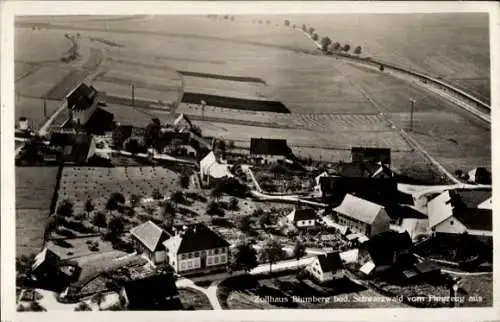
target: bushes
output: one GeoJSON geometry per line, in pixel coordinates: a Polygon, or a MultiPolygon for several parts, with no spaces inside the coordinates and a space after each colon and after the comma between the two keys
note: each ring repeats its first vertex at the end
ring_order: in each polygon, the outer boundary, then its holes
{"type": "Polygon", "coordinates": [[[191,199],[197,201],[205,203],[208,201],[207,198],[202,195],[195,192],[186,192],[185,195],[186,197],[191,199]]]}
{"type": "Polygon", "coordinates": [[[74,232],[68,229],[62,227],[58,227],[56,230],[56,233],[61,236],[68,237],[74,237],[77,235],[74,232]]]}
{"type": "Polygon", "coordinates": [[[222,227],[231,228],[235,226],[228,220],[228,219],[221,217],[213,217],[211,220],[211,224],[222,227]]]}

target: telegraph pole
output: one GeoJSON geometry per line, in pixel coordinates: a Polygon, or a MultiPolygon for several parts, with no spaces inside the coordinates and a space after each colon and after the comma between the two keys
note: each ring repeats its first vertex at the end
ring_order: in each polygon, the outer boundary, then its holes
{"type": "Polygon", "coordinates": [[[414,106],[416,102],[416,100],[412,98],[409,99],[411,111],[410,120],[410,127],[409,131],[411,132],[413,129],[413,120],[414,106]]]}
{"type": "Polygon", "coordinates": [[[135,107],[135,84],[133,84],[131,85],[132,97],[132,106],[135,107]]]}
{"type": "Polygon", "coordinates": [[[204,120],[205,110],[206,102],[203,100],[201,100],[201,106],[202,112],[201,110],[202,114],[202,120],[204,120]]]}
{"type": "Polygon", "coordinates": [[[43,108],[44,118],[47,118],[47,103],[45,97],[43,100],[43,108]]]}

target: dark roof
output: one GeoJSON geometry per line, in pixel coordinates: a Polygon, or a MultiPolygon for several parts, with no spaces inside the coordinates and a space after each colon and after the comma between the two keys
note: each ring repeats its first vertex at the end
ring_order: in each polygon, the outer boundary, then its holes
{"type": "Polygon", "coordinates": [[[97,93],[96,89],[92,86],[88,86],[83,83],[78,87],[68,96],[67,100],[68,104],[68,108],[75,110],[79,110],[91,108],[89,107],[94,104],[97,93]]]}
{"type": "Polygon", "coordinates": [[[173,274],[162,274],[141,279],[125,282],[124,286],[124,290],[129,301],[128,310],[134,310],[177,309],[178,305],[177,301],[167,300],[167,299],[178,295],[178,292],[173,274]]]}
{"type": "Polygon", "coordinates": [[[407,218],[420,219],[427,219],[428,217],[424,214],[410,206],[402,204],[392,204],[394,205],[389,205],[385,207],[387,213],[391,218],[392,219],[407,218]]]}
{"type": "Polygon", "coordinates": [[[377,266],[382,265],[390,265],[394,263],[395,255],[397,255],[408,251],[412,246],[412,242],[411,238],[407,232],[401,233],[393,231],[388,231],[377,234],[373,236],[359,247],[367,250],[372,260],[377,266]]]}
{"type": "Polygon", "coordinates": [[[342,261],[338,252],[334,252],[330,253],[318,255],[317,256],[320,266],[323,272],[331,272],[335,271],[340,268],[342,268],[342,261]]]}
{"type": "Polygon", "coordinates": [[[69,133],[59,132],[51,134],[50,144],[57,147],[62,147],[61,155],[62,161],[74,163],[81,164],[86,162],[87,158],[93,138],[90,134],[82,133],[71,132],[69,133]]]}
{"type": "Polygon", "coordinates": [[[465,207],[470,208],[477,208],[479,204],[485,201],[492,196],[492,191],[491,187],[486,189],[464,189],[450,190],[450,195],[455,203],[461,202],[465,207]]]}
{"type": "Polygon", "coordinates": [[[278,139],[256,138],[251,138],[250,147],[250,153],[258,155],[271,155],[288,156],[291,151],[287,144],[287,140],[283,139],[278,139]]]}
{"type": "Polygon", "coordinates": [[[311,208],[304,208],[302,209],[297,209],[295,210],[294,221],[296,222],[302,220],[310,220],[315,219],[317,218],[315,210],[311,208]]]}
{"type": "Polygon", "coordinates": [[[230,245],[225,239],[202,223],[199,223],[188,226],[185,231],[178,249],[178,253],[185,253],[202,250],[209,249],[227,247],[230,245]]]}
{"type": "Polygon", "coordinates": [[[114,126],[113,122],[114,114],[107,111],[101,108],[97,107],[92,114],[88,121],[85,123],[84,128],[87,131],[94,134],[102,134],[107,131],[111,131],[114,126]]]}
{"type": "Polygon", "coordinates": [[[337,165],[334,171],[337,175],[345,177],[371,177],[379,167],[379,165],[362,162],[353,162],[349,163],[341,163],[337,165]]]}
{"type": "Polygon", "coordinates": [[[391,164],[391,150],[388,148],[361,147],[360,147],[351,147],[352,161],[355,162],[365,162],[376,163],[381,161],[385,164],[391,164]]]}
{"type": "Polygon", "coordinates": [[[142,224],[135,227],[130,230],[131,234],[136,238],[147,248],[151,251],[157,250],[162,244],[162,242],[166,240],[169,236],[166,232],[151,221],[147,221],[142,224]]]}
{"type": "Polygon", "coordinates": [[[331,203],[334,206],[339,205],[344,198],[346,194],[350,194],[377,204],[385,206],[385,205],[398,202],[398,198],[397,182],[391,179],[384,179],[351,177],[324,176],[320,178],[320,184],[323,197],[323,201],[331,203]]]}
{"type": "Polygon", "coordinates": [[[422,274],[428,273],[434,271],[438,271],[441,269],[430,261],[424,261],[415,264],[414,267],[416,271],[422,274]]]}
{"type": "Polygon", "coordinates": [[[466,209],[454,208],[453,213],[456,218],[469,229],[476,230],[493,231],[492,220],[492,209],[468,208],[466,209]]]}
{"type": "Polygon", "coordinates": [[[123,138],[123,140],[125,140],[132,136],[133,130],[134,130],[133,126],[129,125],[119,125],[115,128],[115,132],[116,130],[118,134],[119,132],[123,138]]]}
{"type": "Polygon", "coordinates": [[[189,145],[190,143],[191,137],[191,133],[189,132],[180,132],[169,131],[162,133],[160,136],[160,140],[161,140],[167,145],[173,144],[176,140],[180,145],[189,145]]]}

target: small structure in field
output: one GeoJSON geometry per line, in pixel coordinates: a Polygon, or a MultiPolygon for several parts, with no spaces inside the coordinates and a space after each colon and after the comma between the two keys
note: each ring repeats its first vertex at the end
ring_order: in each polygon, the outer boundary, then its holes
{"type": "Polygon", "coordinates": [[[231,166],[227,164],[222,163],[218,161],[213,152],[209,152],[200,162],[200,176],[201,182],[204,187],[214,187],[217,183],[222,182],[228,178],[234,177],[230,170],[231,166]]]}
{"type": "Polygon", "coordinates": [[[318,282],[322,283],[331,281],[335,279],[339,279],[344,276],[343,267],[343,263],[340,256],[338,252],[331,252],[325,254],[317,255],[314,259],[306,268],[306,269],[318,282]]]}
{"type": "Polygon", "coordinates": [[[151,221],[146,222],[133,228],[132,228],[130,232],[133,238],[135,248],[138,253],[142,253],[144,257],[154,265],[163,264],[168,262],[167,251],[162,243],[169,238],[169,234],[155,224],[151,221]]]}
{"type": "Polygon", "coordinates": [[[250,147],[250,155],[254,160],[259,161],[263,163],[269,163],[276,162],[279,160],[283,160],[291,156],[292,153],[290,148],[287,144],[287,140],[283,139],[256,138],[255,138],[251,138],[250,147]]]}
{"type": "Polygon", "coordinates": [[[226,269],[229,262],[229,243],[217,233],[202,223],[198,223],[189,226],[185,226],[176,230],[175,235],[162,243],[167,250],[168,254],[169,263],[177,273],[181,274],[204,273],[222,269],[226,269]]]}
{"type": "Polygon", "coordinates": [[[390,218],[387,214],[383,206],[371,202],[349,194],[347,194],[341,204],[333,210],[337,213],[339,223],[348,227],[352,231],[359,232],[368,236],[372,236],[376,234],[390,230],[390,218]]]}

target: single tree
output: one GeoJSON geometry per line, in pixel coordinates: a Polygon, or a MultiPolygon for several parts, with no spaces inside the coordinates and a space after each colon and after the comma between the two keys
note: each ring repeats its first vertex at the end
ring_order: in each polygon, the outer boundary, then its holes
{"type": "Polygon", "coordinates": [[[297,266],[298,264],[299,259],[306,255],[306,250],[305,246],[300,239],[297,239],[293,250],[293,255],[297,261],[297,266]]]}
{"type": "Polygon", "coordinates": [[[270,266],[270,267],[269,271],[271,275],[272,269],[272,265],[280,260],[284,258],[284,252],[281,245],[278,240],[274,239],[270,239],[265,245],[262,249],[262,254],[261,254],[263,259],[269,262],[270,266]]]}
{"type": "Polygon", "coordinates": [[[91,198],[89,196],[86,201],[84,207],[85,210],[87,214],[87,218],[91,217],[90,216],[90,214],[95,208],[95,207],[93,203],[91,198]]]}
{"type": "Polygon", "coordinates": [[[285,20],[284,23],[285,26],[290,26],[290,21],[289,20],[285,20]]]}
{"type": "Polygon", "coordinates": [[[354,54],[359,55],[362,53],[362,47],[358,45],[359,46],[356,46],[354,50],[354,54]]]}
{"type": "Polygon", "coordinates": [[[172,229],[176,213],[176,209],[174,205],[170,202],[166,202],[163,207],[162,213],[163,219],[163,225],[165,230],[169,231],[172,229]]]}
{"type": "Polygon", "coordinates": [[[216,185],[212,190],[210,194],[210,196],[216,200],[217,202],[221,198],[223,193],[220,185],[216,185]]]}
{"type": "Polygon", "coordinates": [[[272,217],[270,213],[268,212],[264,212],[258,217],[259,219],[259,225],[263,228],[267,225],[271,225],[272,223],[272,217]]]}
{"type": "Polygon", "coordinates": [[[233,251],[232,254],[231,269],[236,270],[242,269],[247,272],[248,272],[254,268],[258,265],[257,254],[254,248],[249,243],[243,242],[237,245],[233,251]]]}
{"type": "Polygon", "coordinates": [[[311,35],[313,35],[315,30],[313,27],[311,27],[308,29],[308,33],[311,35]]]}
{"type": "Polygon", "coordinates": [[[342,49],[342,51],[347,52],[345,53],[349,52],[350,48],[351,48],[349,44],[345,44],[342,49]]]}
{"type": "Polygon", "coordinates": [[[142,198],[141,196],[136,194],[132,194],[129,199],[130,203],[130,207],[133,208],[137,207],[139,204],[142,198]]]}
{"type": "Polygon", "coordinates": [[[245,216],[240,218],[239,227],[241,231],[245,232],[249,232],[251,228],[251,222],[252,224],[251,217],[249,216],[245,216]]]}
{"type": "Polygon", "coordinates": [[[304,23],[302,26],[302,30],[305,32],[307,32],[307,27],[304,23]]]}
{"type": "Polygon", "coordinates": [[[40,305],[41,304],[37,301],[34,301],[30,303],[26,309],[28,310],[26,311],[37,312],[43,312],[47,311],[47,309],[40,305]]]}
{"type": "Polygon", "coordinates": [[[212,201],[207,205],[206,212],[206,214],[213,216],[214,215],[219,216],[223,216],[225,215],[224,211],[220,206],[218,202],[212,201]]]}
{"type": "Polygon", "coordinates": [[[95,303],[98,307],[100,311],[101,308],[101,304],[104,302],[105,298],[104,294],[100,293],[96,293],[91,299],[92,303],[95,303]]]}
{"type": "Polygon", "coordinates": [[[125,198],[122,194],[118,192],[114,192],[109,197],[105,207],[108,212],[111,213],[115,210],[116,210],[125,203],[125,198]]]}
{"type": "Polygon", "coordinates": [[[325,52],[327,52],[329,47],[330,46],[332,42],[330,38],[328,37],[323,37],[320,42],[322,50],[325,52]]]}
{"type": "Polygon", "coordinates": [[[137,139],[129,139],[125,144],[125,150],[133,154],[139,153],[141,150],[141,146],[137,139]]]}
{"type": "Polygon", "coordinates": [[[170,199],[172,201],[177,205],[180,203],[182,203],[185,199],[184,193],[181,191],[177,190],[171,194],[170,199]]]}
{"type": "Polygon", "coordinates": [[[17,257],[16,258],[16,277],[17,281],[21,281],[27,279],[30,274],[32,270],[33,265],[35,261],[34,259],[34,255],[21,255],[17,257]]]}
{"type": "Polygon", "coordinates": [[[191,127],[191,132],[198,136],[202,137],[202,132],[201,128],[197,125],[194,125],[194,123],[191,127]]]}
{"type": "Polygon", "coordinates": [[[315,32],[312,36],[312,38],[314,41],[318,41],[319,37],[320,36],[316,33],[315,32]]]}
{"type": "Polygon", "coordinates": [[[292,27],[294,29],[296,29],[296,25],[294,23],[292,27]]]}
{"type": "Polygon", "coordinates": [[[92,311],[91,307],[86,303],[85,302],[81,302],[75,307],[74,311],[92,311]]]}
{"type": "Polygon", "coordinates": [[[239,202],[237,198],[233,197],[232,197],[229,202],[229,209],[232,210],[238,210],[239,208],[239,202]]]}
{"type": "Polygon", "coordinates": [[[155,188],[152,193],[152,198],[156,200],[160,200],[163,199],[164,196],[163,195],[160,191],[159,189],[155,188]]]}
{"type": "Polygon", "coordinates": [[[101,228],[105,228],[107,225],[107,218],[105,213],[99,211],[95,214],[94,215],[93,220],[93,224],[100,229],[101,228]]]}
{"type": "Polygon", "coordinates": [[[341,48],[341,44],[339,42],[335,42],[333,45],[333,50],[335,51],[339,51],[341,48]]]}
{"type": "Polygon", "coordinates": [[[44,231],[44,240],[49,240],[52,233],[57,229],[58,225],[58,217],[53,215],[51,216],[50,216],[44,231]]]}
{"type": "Polygon", "coordinates": [[[179,177],[179,185],[184,189],[188,189],[190,184],[190,176],[186,173],[182,173],[179,177]]]}
{"type": "Polygon", "coordinates": [[[115,237],[120,234],[123,233],[125,225],[123,219],[120,217],[114,217],[109,221],[108,226],[108,230],[111,235],[115,237]]]}
{"type": "Polygon", "coordinates": [[[124,130],[122,127],[118,126],[113,130],[112,135],[112,140],[113,146],[117,149],[122,149],[124,143],[127,138],[125,135],[124,130]]]}
{"type": "Polygon", "coordinates": [[[62,201],[62,202],[58,207],[56,211],[56,214],[61,217],[69,217],[73,216],[74,211],[73,206],[73,202],[68,199],[66,199],[62,201]]]}
{"type": "Polygon", "coordinates": [[[235,141],[233,140],[229,140],[227,144],[227,149],[230,150],[235,148],[235,141]]]}
{"type": "Polygon", "coordinates": [[[380,65],[379,68],[380,71],[384,71],[384,65],[380,65]]]}

